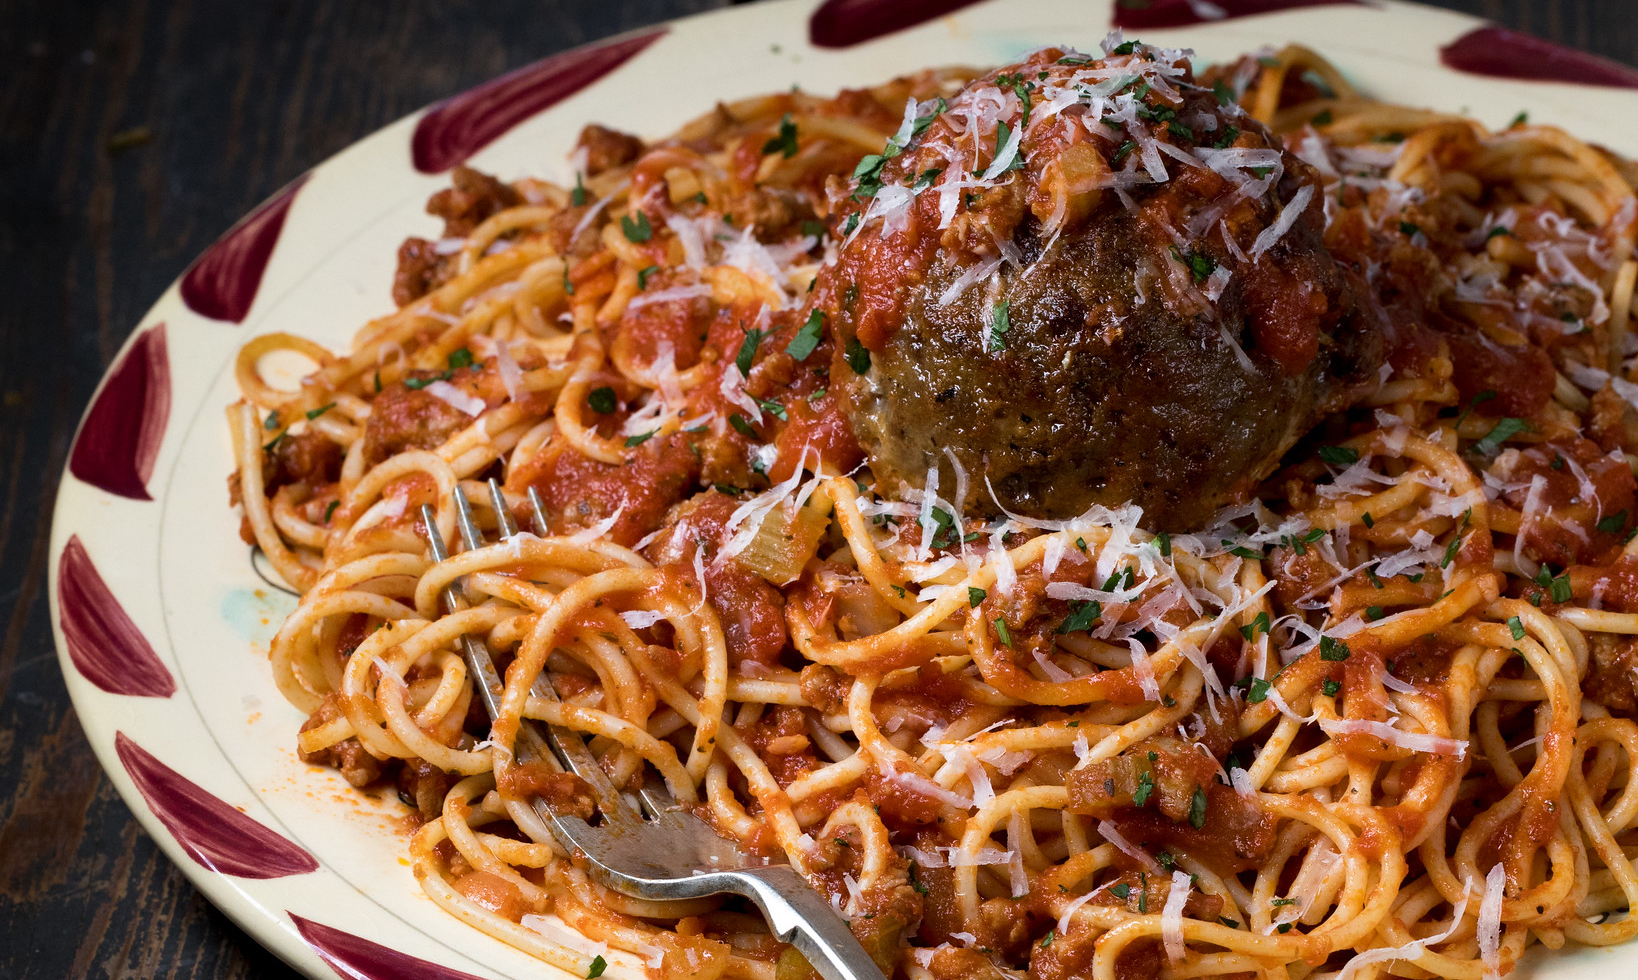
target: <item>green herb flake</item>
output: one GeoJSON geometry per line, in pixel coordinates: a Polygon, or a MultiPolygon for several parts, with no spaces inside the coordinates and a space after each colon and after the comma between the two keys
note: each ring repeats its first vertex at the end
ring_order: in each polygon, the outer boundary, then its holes
{"type": "Polygon", "coordinates": [[[1256,704],[1265,701],[1272,685],[1269,680],[1254,676],[1247,687],[1246,699],[1247,703],[1256,704]]]}
{"type": "Polygon", "coordinates": [[[1140,773],[1137,787],[1133,794],[1133,805],[1140,807],[1145,806],[1151,797],[1155,787],[1151,772],[1146,769],[1140,773]]]}
{"type": "Polygon", "coordinates": [[[602,386],[591,391],[587,398],[588,403],[593,410],[601,414],[608,414],[616,410],[617,404],[617,397],[612,387],[602,386]]]}
{"type": "Polygon", "coordinates": [[[1162,557],[1167,558],[1171,557],[1172,549],[1170,535],[1164,531],[1160,531],[1155,536],[1155,541],[1162,557]]]}
{"type": "Polygon", "coordinates": [[[1628,515],[1626,509],[1615,514],[1604,517],[1597,522],[1596,527],[1600,532],[1614,534],[1620,533],[1625,527],[1628,515]]]}
{"type": "Polygon", "coordinates": [[[740,413],[732,413],[729,417],[729,423],[739,433],[749,439],[757,439],[757,434],[748,421],[740,413]]]}
{"type": "MultiPolygon", "coordinates": [[[[337,402],[331,402],[318,408],[310,410],[305,413],[305,417],[309,420],[315,419],[323,415],[336,406],[337,402]]],[[[1625,512],[1622,512],[1623,522],[1625,512]]]]}
{"type": "Polygon", "coordinates": [[[1400,233],[1408,237],[1413,237],[1422,231],[1419,226],[1411,222],[1401,220],[1398,226],[1400,233]]]}
{"type": "Polygon", "coordinates": [[[1321,690],[1324,695],[1330,697],[1335,697],[1340,691],[1341,684],[1335,680],[1327,679],[1322,684],[1321,690]]]}
{"type": "Polygon", "coordinates": [[[1215,97],[1220,105],[1226,106],[1235,101],[1236,97],[1233,88],[1221,79],[1219,79],[1214,82],[1212,90],[1215,97]]]}
{"type": "Polygon", "coordinates": [[[602,976],[607,966],[607,962],[602,955],[597,955],[593,959],[588,969],[587,980],[594,980],[599,977],[602,976]]]}
{"type": "Polygon", "coordinates": [[[1217,268],[1217,263],[1210,255],[1201,250],[1196,250],[1185,253],[1174,245],[1170,250],[1176,261],[1188,267],[1195,283],[1204,283],[1217,268]]]}
{"type": "Polygon", "coordinates": [[[571,201],[574,206],[582,206],[586,204],[588,195],[583,183],[583,173],[577,170],[575,186],[571,194],[571,201]]]}
{"type": "Polygon", "coordinates": [[[1500,420],[1491,431],[1472,445],[1471,451],[1482,456],[1491,456],[1496,454],[1504,442],[1520,432],[1532,429],[1526,420],[1509,417],[1500,420]]]}
{"type": "Polygon", "coordinates": [[[1240,130],[1237,127],[1230,125],[1222,132],[1212,144],[1215,149],[1225,149],[1235,142],[1240,134],[1240,130]]]}
{"type": "Polygon", "coordinates": [[[1197,786],[1192,796],[1188,816],[1189,825],[1198,831],[1204,827],[1207,810],[1207,797],[1203,788],[1197,786]]]}
{"type": "Polygon", "coordinates": [[[1239,628],[1240,633],[1245,640],[1252,641],[1260,633],[1268,633],[1270,628],[1270,621],[1267,611],[1260,611],[1252,622],[1239,628]]]}
{"type": "Polygon", "coordinates": [[[1340,446],[1324,446],[1319,449],[1317,454],[1321,460],[1329,464],[1339,466],[1347,466],[1359,462],[1359,454],[1356,449],[1340,446]]]}
{"type": "Polygon", "coordinates": [[[644,433],[627,437],[624,442],[625,448],[634,448],[644,443],[654,436],[658,430],[653,430],[644,433]]]}
{"type": "Polygon", "coordinates": [[[1507,621],[1507,625],[1514,640],[1522,640],[1526,635],[1526,631],[1519,616],[1512,616],[1507,621]]]}
{"type": "Polygon", "coordinates": [[[1362,513],[1361,517],[1361,521],[1366,528],[1369,529],[1374,528],[1375,521],[1371,514],[1367,511],[1362,513]]]}
{"type": "Polygon", "coordinates": [[[642,291],[646,290],[647,284],[652,274],[658,271],[660,267],[656,265],[650,265],[638,271],[637,276],[638,290],[642,291]]]}
{"type": "Polygon", "coordinates": [[[630,215],[622,216],[621,221],[622,232],[628,241],[635,243],[648,242],[652,237],[653,231],[652,226],[645,212],[637,210],[634,217],[630,215]]]}
{"type": "Polygon", "coordinates": [[[855,336],[848,340],[845,349],[845,356],[848,364],[855,374],[864,375],[870,370],[871,364],[870,353],[855,336]]]}
{"type": "Polygon", "coordinates": [[[745,333],[743,340],[734,362],[742,376],[748,377],[752,367],[757,349],[765,334],[758,328],[753,328],[745,333]]]}
{"type": "Polygon", "coordinates": [[[339,500],[333,500],[327,506],[324,512],[323,519],[323,523],[329,524],[335,512],[339,505],[339,500]]]}
{"type": "Polygon", "coordinates": [[[1327,662],[1341,662],[1349,659],[1351,652],[1347,644],[1342,640],[1327,636],[1322,636],[1319,641],[1320,659],[1327,662]]]}
{"type": "Polygon", "coordinates": [[[777,136],[766,141],[761,149],[763,154],[779,153],[787,159],[795,156],[798,151],[797,136],[797,128],[788,112],[781,118],[777,136]]]}
{"type": "Polygon", "coordinates": [[[1010,305],[1008,300],[1003,299],[994,306],[992,324],[989,339],[989,351],[999,351],[1005,349],[1004,335],[1010,330],[1010,305]]]}
{"type": "Polygon", "coordinates": [[[983,602],[987,595],[987,590],[975,587],[968,587],[968,596],[970,608],[976,608],[983,602]]]}
{"type": "Polygon", "coordinates": [[[1102,611],[1100,601],[1093,600],[1072,603],[1070,613],[1055,631],[1059,634],[1088,631],[1101,619],[1102,611]]]}
{"type": "Polygon", "coordinates": [[[1381,619],[1386,615],[1382,606],[1372,605],[1365,610],[1366,619],[1373,622],[1381,619]]]}
{"type": "Polygon", "coordinates": [[[448,366],[451,371],[469,367],[474,363],[474,357],[470,349],[466,347],[461,347],[451,352],[447,359],[448,366]]]}
{"type": "Polygon", "coordinates": [[[996,617],[993,621],[996,632],[1002,644],[1009,648],[1013,647],[1012,637],[1009,629],[1003,617],[996,617]]]}
{"type": "Polygon", "coordinates": [[[786,353],[798,362],[804,361],[817,347],[821,339],[824,320],[824,315],[819,309],[814,309],[793,339],[786,347],[786,353]]]}
{"type": "Polygon", "coordinates": [[[1331,110],[1326,109],[1312,117],[1311,124],[1318,127],[1330,125],[1335,120],[1331,110]]]}
{"type": "Polygon", "coordinates": [[[1130,885],[1124,882],[1108,887],[1110,894],[1123,901],[1129,897],[1131,890],[1130,885]]]}

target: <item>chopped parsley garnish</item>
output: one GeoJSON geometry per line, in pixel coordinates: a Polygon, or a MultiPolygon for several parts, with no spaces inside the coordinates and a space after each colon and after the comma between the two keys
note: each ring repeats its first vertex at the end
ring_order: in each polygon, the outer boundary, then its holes
{"type": "Polygon", "coordinates": [[[1116,166],[1120,164],[1124,157],[1137,148],[1137,144],[1135,141],[1128,139],[1118,146],[1111,158],[1111,165],[1116,166]]]}
{"type": "Polygon", "coordinates": [[[1203,828],[1207,811],[1207,797],[1203,789],[1197,785],[1192,796],[1188,816],[1189,825],[1198,831],[1203,828]]]}
{"type": "Polygon", "coordinates": [[[1291,898],[1281,898],[1271,900],[1270,905],[1277,908],[1296,904],[1297,899],[1291,898]]]}
{"type": "Polygon", "coordinates": [[[1346,466],[1356,463],[1359,459],[1359,453],[1355,449],[1339,446],[1323,446],[1318,451],[1318,455],[1321,460],[1331,465],[1346,466]]]}
{"type": "Polygon", "coordinates": [[[1123,882],[1109,887],[1108,890],[1113,896],[1124,901],[1129,897],[1131,890],[1130,885],[1123,882]]]}
{"type": "Polygon", "coordinates": [[[845,352],[847,363],[856,375],[863,375],[870,370],[871,362],[870,353],[855,336],[847,341],[845,352]]]}
{"type": "Polygon", "coordinates": [[[1333,113],[1328,108],[1315,115],[1311,120],[1312,125],[1317,126],[1323,126],[1330,125],[1334,120],[1333,113]]]}
{"type": "Polygon", "coordinates": [[[1237,127],[1230,125],[1219,135],[1212,145],[1215,149],[1223,149],[1228,147],[1235,142],[1241,132],[1237,127]]]}
{"type": "Polygon", "coordinates": [[[1367,511],[1361,513],[1361,521],[1366,528],[1369,529],[1374,528],[1375,521],[1372,515],[1367,511]]]}
{"type": "Polygon", "coordinates": [[[1598,531],[1611,534],[1620,533],[1626,525],[1628,515],[1625,509],[1615,514],[1602,518],[1595,524],[1598,531]]]}
{"type": "Polygon", "coordinates": [[[1193,279],[1197,283],[1204,283],[1218,267],[1216,261],[1208,254],[1202,250],[1196,250],[1184,254],[1175,244],[1170,250],[1176,260],[1190,269],[1193,279]]]}
{"type": "Polygon", "coordinates": [[[748,438],[754,439],[757,438],[757,434],[750,424],[743,416],[738,413],[732,413],[728,420],[731,426],[738,432],[748,438]]]}
{"type": "Polygon", "coordinates": [[[932,185],[939,177],[943,172],[943,168],[929,168],[921,173],[917,178],[911,188],[912,192],[918,192],[932,185]]]}
{"type": "Polygon", "coordinates": [[[1385,612],[1382,606],[1373,605],[1366,608],[1365,613],[1366,620],[1374,622],[1381,619],[1385,616],[1385,612]]]}
{"type": "Polygon", "coordinates": [[[1508,123],[1508,129],[1526,124],[1528,120],[1528,111],[1521,111],[1508,123]]]}
{"type": "Polygon", "coordinates": [[[1010,329],[1010,302],[1004,299],[994,306],[992,324],[989,339],[989,351],[996,351],[1004,350],[1006,346],[1004,336],[1010,329]]]}
{"type": "Polygon", "coordinates": [[[1220,105],[1226,106],[1235,101],[1236,97],[1233,88],[1221,79],[1219,79],[1214,82],[1212,89],[1213,93],[1220,105]]]}
{"type": "Polygon", "coordinates": [[[1055,932],[1050,929],[1040,942],[1039,946],[1043,948],[1049,947],[1052,943],[1055,937],[1055,932]]]}
{"type": "Polygon", "coordinates": [[[658,265],[650,265],[638,271],[637,276],[638,290],[642,291],[646,290],[647,283],[652,274],[660,270],[658,265]]]}
{"type": "Polygon", "coordinates": [[[776,401],[766,400],[759,398],[752,399],[763,409],[781,421],[788,421],[788,414],[783,405],[776,401]]]}
{"type": "Polygon", "coordinates": [[[757,348],[764,335],[760,328],[753,328],[746,332],[743,340],[735,359],[735,364],[742,376],[748,377],[753,364],[757,348]]]}
{"type": "MultiPolygon", "coordinates": [[[[1005,146],[1011,137],[1011,129],[1005,120],[997,121],[995,157],[999,158],[1005,146]]],[[[1001,173],[1005,173],[1024,168],[1024,156],[1021,144],[1016,148],[1013,158],[1001,173]]]]}
{"type": "Polygon", "coordinates": [[[1551,601],[1561,604],[1571,600],[1573,592],[1567,572],[1555,577],[1546,566],[1544,565],[1539,569],[1534,582],[1548,590],[1551,601]]]}
{"type": "Polygon", "coordinates": [[[453,371],[471,366],[475,361],[472,353],[467,347],[461,347],[451,352],[448,356],[447,361],[449,369],[453,371]]]}
{"type": "Polygon", "coordinates": [[[617,403],[617,397],[612,387],[602,386],[591,391],[588,395],[587,401],[593,410],[601,414],[608,414],[615,410],[617,403]]]}
{"type": "Polygon", "coordinates": [[[1335,697],[1340,691],[1340,683],[1331,679],[1327,679],[1322,684],[1321,690],[1324,695],[1330,697],[1335,697]]]}
{"type": "Polygon", "coordinates": [[[1239,628],[1240,634],[1248,641],[1252,641],[1260,633],[1268,633],[1270,628],[1270,620],[1267,612],[1263,611],[1258,613],[1252,622],[1239,628]]]}
{"type": "Polygon", "coordinates": [[[1140,807],[1145,806],[1153,794],[1154,788],[1153,778],[1149,770],[1145,770],[1140,773],[1137,787],[1133,794],[1133,805],[1140,807]]]}
{"type": "Polygon", "coordinates": [[[1159,531],[1155,536],[1155,541],[1163,558],[1169,558],[1172,552],[1170,535],[1164,531],[1159,531]]]}
{"type": "Polygon", "coordinates": [[[1516,640],[1522,640],[1526,635],[1526,631],[1519,616],[1513,616],[1508,619],[1507,622],[1512,638],[1516,640]]]}
{"type": "MultiPolygon", "coordinates": [[[[336,406],[337,402],[331,402],[318,408],[310,410],[305,413],[305,417],[309,420],[315,419],[323,415],[336,406]]],[[[1623,511],[1620,515],[1624,523],[1625,512],[1623,511]]],[[[1601,530],[1603,522],[1600,522],[1601,530]]],[[[1616,530],[1620,530],[1618,526],[1616,530]]]]}
{"type": "Polygon", "coordinates": [[[1088,631],[1101,619],[1102,611],[1100,602],[1095,600],[1072,603],[1070,613],[1055,631],[1059,634],[1088,631]]]}
{"type": "Polygon", "coordinates": [[[607,965],[605,958],[601,955],[597,955],[593,959],[589,967],[587,975],[587,980],[593,980],[603,975],[607,965]]]}
{"type": "Polygon", "coordinates": [[[1509,236],[1513,234],[1508,228],[1499,226],[1490,230],[1487,234],[1485,240],[1488,244],[1490,240],[1500,236],[1509,236]]]}
{"type": "Polygon", "coordinates": [[[566,295],[573,296],[575,292],[575,287],[570,278],[568,266],[569,265],[565,264],[562,273],[562,287],[566,295]]]}
{"type": "Polygon", "coordinates": [[[1240,924],[1237,921],[1220,915],[1217,920],[1222,924],[1233,929],[1238,929],[1240,924]]]}
{"type": "Polygon", "coordinates": [[[798,362],[803,361],[815,350],[821,339],[824,315],[820,310],[814,309],[793,339],[787,346],[786,353],[798,362]]]}
{"type": "Polygon", "coordinates": [[[797,138],[797,128],[790,115],[786,112],[780,120],[778,135],[766,141],[761,149],[764,154],[779,153],[785,158],[794,157],[798,151],[797,138]]]}
{"type": "Polygon", "coordinates": [[[624,444],[628,448],[634,448],[644,443],[654,436],[658,430],[656,429],[648,432],[627,437],[624,444]]]}
{"type": "Polygon", "coordinates": [[[1003,645],[1011,648],[1013,644],[1010,631],[1003,617],[996,617],[993,622],[998,636],[1003,645]]]}
{"type": "Polygon", "coordinates": [[[849,214],[844,224],[843,231],[844,234],[851,234],[858,226],[862,217],[857,211],[849,214]]]}
{"type": "Polygon", "coordinates": [[[452,375],[452,371],[446,370],[430,377],[424,378],[407,378],[402,382],[406,388],[412,390],[421,390],[439,381],[448,381],[452,375]]]}
{"type": "Polygon", "coordinates": [[[1496,454],[1505,441],[1520,432],[1531,429],[1530,424],[1523,419],[1508,417],[1500,420],[1490,432],[1473,444],[1472,451],[1480,455],[1487,456],[1496,454]]]}
{"type": "Polygon", "coordinates": [[[1320,660],[1330,662],[1341,662],[1349,659],[1351,652],[1347,644],[1342,640],[1327,636],[1321,636],[1319,642],[1320,660]]]}
{"type": "Polygon", "coordinates": [[[987,595],[987,590],[975,587],[968,587],[968,595],[969,603],[971,608],[976,608],[983,602],[987,595]]]}
{"type": "Polygon", "coordinates": [[[1399,222],[1399,231],[1404,235],[1408,237],[1413,237],[1422,231],[1417,224],[1403,220],[1399,222]]]}
{"type": "Polygon", "coordinates": [[[1246,701],[1253,704],[1265,702],[1272,684],[1266,679],[1258,677],[1249,678],[1247,688],[1246,701]]]}
{"type": "Polygon", "coordinates": [[[1260,550],[1255,550],[1245,546],[1234,545],[1232,541],[1226,539],[1221,542],[1228,554],[1251,560],[1261,560],[1265,557],[1260,550]]]}
{"type": "Polygon", "coordinates": [[[634,218],[630,215],[622,216],[621,221],[622,231],[627,240],[636,243],[648,242],[652,237],[653,229],[645,212],[637,210],[634,218]]]}
{"type": "Polygon", "coordinates": [[[1175,869],[1176,863],[1175,857],[1168,851],[1163,850],[1156,853],[1156,859],[1163,869],[1170,871],[1175,869]]]}
{"type": "Polygon", "coordinates": [[[581,171],[576,171],[576,179],[575,186],[571,194],[571,201],[574,206],[583,206],[587,201],[588,195],[583,183],[583,175],[581,171]]]}
{"type": "Polygon", "coordinates": [[[1111,55],[1129,55],[1133,53],[1137,45],[1141,44],[1141,41],[1135,39],[1133,40],[1124,42],[1110,52],[1111,55]]]}

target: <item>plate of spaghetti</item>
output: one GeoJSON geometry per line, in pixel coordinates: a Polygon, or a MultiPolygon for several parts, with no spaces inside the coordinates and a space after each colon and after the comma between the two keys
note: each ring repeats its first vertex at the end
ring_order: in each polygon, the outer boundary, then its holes
{"type": "Polygon", "coordinates": [[[233,228],[155,305],[110,371],[77,435],[54,521],[52,596],[64,672],[94,748],[144,826],[216,904],[310,976],[812,978],[813,968],[740,900],[638,901],[597,886],[533,816],[529,801],[584,811],[585,782],[512,752],[525,719],[580,731],[614,783],[653,781],[751,856],[790,865],[827,899],[887,976],[911,979],[1573,975],[1625,963],[1638,883],[1638,354],[1633,72],[1456,16],[1399,4],[788,1],[686,20],[550,58],[402,120],[310,172],[233,228]],[[503,671],[501,714],[484,715],[456,641],[474,636],[503,671]],[[461,547],[455,495],[472,500],[484,540],[461,547]],[[425,504],[452,555],[434,561],[419,522],[425,504]]]}

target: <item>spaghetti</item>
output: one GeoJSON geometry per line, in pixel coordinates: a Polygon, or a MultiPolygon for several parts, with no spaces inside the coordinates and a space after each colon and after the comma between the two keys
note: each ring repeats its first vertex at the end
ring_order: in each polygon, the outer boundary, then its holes
{"type": "MultiPolygon", "coordinates": [[[[1476,979],[1506,973],[1532,943],[1611,945],[1631,937],[1638,836],[1638,548],[1632,452],[1637,446],[1633,165],[1547,125],[1490,131],[1470,120],[1371,101],[1306,49],[1264,52],[1194,78],[1186,55],[1112,38],[1097,59],[1051,50],[1003,73],[929,72],[826,100],[794,92],[728,104],[654,145],[592,126],[581,138],[573,187],[462,172],[430,205],[447,234],[401,249],[396,311],[363,327],[345,355],[285,333],[256,337],[236,363],[243,400],[229,408],[244,533],[302,597],[271,646],[278,689],[306,715],[299,750],[361,785],[390,778],[425,820],[409,849],[427,895],[459,919],[580,977],[635,961],[652,977],[807,978],[809,966],[732,900],[641,902],[597,887],[563,854],[526,802],[585,810],[589,798],[576,777],[512,760],[509,747],[523,717],[580,730],[618,784],[656,772],[675,796],[753,853],[788,861],[825,893],[888,974],[928,978],[1378,974],[1476,979]],[[1207,529],[1149,527],[1135,506],[1098,506],[1073,519],[962,515],[974,475],[890,494],[875,485],[835,392],[870,369],[870,348],[836,336],[826,310],[837,251],[851,237],[885,234],[895,195],[940,191],[890,167],[942,112],[983,150],[967,178],[1012,181],[1002,125],[1050,127],[1097,91],[1154,139],[1169,95],[1211,91],[1248,132],[1270,131],[1315,172],[1327,249],[1368,281],[1392,350],[1369,395],[1318,423],[1249,499],[1219,510],[1207,529]],[[507,681],[502,716],[485,724],[454,641],[482,637],[507,681]],[[531,487],[545,500],[549,526],[500,540],[480,482],[495,476],[521,516],[531,487]],[[458,490],[474,501],[494,543],[459,552],[451,501],[458,490]],[[269,385],[258,362],[281,350],[317,363],[295,391],[269,385]],[[425,502],[454,555],[434,565],[415,525],[425,502]],[[470,607],[441,615],[439,592],[461,582],[470,607]],[[529,695],[543,675],[563,700],[529,695]]],[[[1091,117],[1130,173],[1190,167],[1175,125],[1152,161],[1134,133],[1091,117]]]]}

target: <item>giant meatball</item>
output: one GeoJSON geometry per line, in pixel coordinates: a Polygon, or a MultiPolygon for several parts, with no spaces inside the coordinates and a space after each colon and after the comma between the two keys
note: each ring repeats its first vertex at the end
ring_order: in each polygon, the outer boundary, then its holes
{"type": "Polygon", "coordinates": [[[887,153],[864,161],[851,181],[834,181],[830,190],[844,245],[818,281],[815,304],[829,316],[838,340],[832,378],[876,477],[890,492],[922,487],[936,467],[939,493],[973,514],[1006,510],[1042,518],[1072,518],[1097,505],[1139,504],[1149,527],[1179,530],[1200,526],[1225,503],[1243,500],[1317,419],[1354,401],[1375,382],[1384,357],[1380,325],[1353,273],[1336,264],[1323,246],[1323,195],[1316,172],[1218,91],[1198,86],[1184,53],[1124,44],[1096,61],[1052,49],[972,83],[950,102],[912,107],[887,153]]]}

